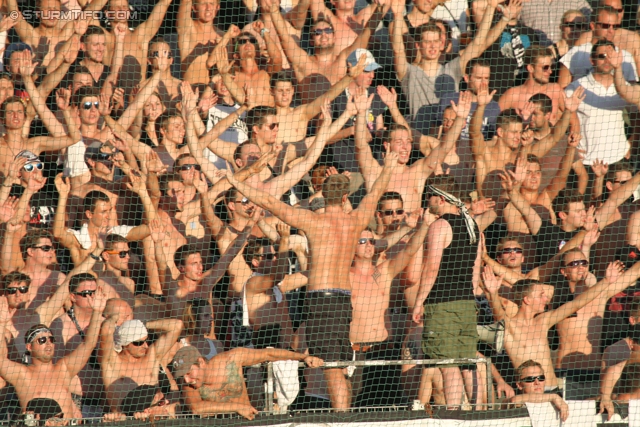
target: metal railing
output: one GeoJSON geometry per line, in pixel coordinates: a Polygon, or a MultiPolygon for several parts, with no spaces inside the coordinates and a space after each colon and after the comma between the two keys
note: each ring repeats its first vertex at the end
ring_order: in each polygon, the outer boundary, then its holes
{"type": "MultiPolygon", "coordinates": [[[[492,394],[492,385],[491,358],[475,358],[415,360],[383,360],[361,361],[349,361],[325,362],[320,369],[345,368],[351,366],[359,367],[374,366],[415,365],[420,365],[441,367],[476,364],[478,363],[486,365],[486,373],[487,379],[486,383],[487,391],[487,405],[490,405],[490,397],[492,394]]],[[[265,412],[272,414],[276,413],[274,409],[274,385],[273,362],[266,362],[267,371],[265,412]]],[[[305,367],[304,363],[300,362],[298,367],[305,367]]]]}

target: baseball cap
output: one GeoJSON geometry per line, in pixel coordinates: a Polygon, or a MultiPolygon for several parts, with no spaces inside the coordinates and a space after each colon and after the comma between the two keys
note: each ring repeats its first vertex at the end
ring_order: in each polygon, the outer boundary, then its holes
{"type": "Polygon", "coordinates": [[[192,366],[197,363],[198,359],[203,357],[199,351],[195,347],[191,346],[183,347],[176,353],[172,362],[172,374],[176,380],[183,377],[187,373],[188,373],[192,366]]]}
{"type": "Polygon", "coordinates": [[[347,64],[350,66],[355,66],[364,54],[366,58],[365,63],[365,67],[364,71],[369,72],[374,71],[381,67],[375,60],[375,59],[370,51],[366,49],[359,48],[350,54],[347,59],[347,64]]]}
{"type": "Polygon", "coordinates": [[[32,163],[36,163],[41,162],[38,156],[32,152],[28,150],[22,150],[15,156],[14,160],[17,160],[21,158],[26,158],[27,160],[27,164],[32,163]]]}

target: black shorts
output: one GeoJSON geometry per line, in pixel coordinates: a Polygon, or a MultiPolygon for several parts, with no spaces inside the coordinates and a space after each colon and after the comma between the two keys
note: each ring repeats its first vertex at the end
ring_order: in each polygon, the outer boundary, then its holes
{"type": "Polygon", "coordinates": [[[350,326],[352,315],[351,296],[337,293],[330,294],[323,292],[308,292],[306,298],[306,311],[308,315],[306,326],[306,338],[310,354],[326,361],[347,361],[352,360],[353,352],[349,338],[350,326]]]}

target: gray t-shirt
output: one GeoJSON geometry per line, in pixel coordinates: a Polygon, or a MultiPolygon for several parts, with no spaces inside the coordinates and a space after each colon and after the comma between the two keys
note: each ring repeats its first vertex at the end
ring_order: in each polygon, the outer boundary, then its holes
{"type": "Polygon", "coordinates": [[[409,101],[412,118],[414,119],[420,108],[426,105],[437,105],[439,110],[439,105],[440,99],[444,94],[452,92],[458,92],[458,84],[462,77],[462,71],[460,67],[460,56],[441,66],[440,67],[437,75],[432,77],[427,75],[420,67],[410,64],[407,65],[407,71],[402,83],[403,90],[409,101]]]}

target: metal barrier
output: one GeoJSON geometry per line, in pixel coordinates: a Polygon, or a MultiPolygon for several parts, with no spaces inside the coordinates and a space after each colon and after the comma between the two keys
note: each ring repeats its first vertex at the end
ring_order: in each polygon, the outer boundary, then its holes
{"type": "MultiPolygon", "coordinates": [[[[486,383],[487,391],[487,406],[491,406],[490,399],[492,392],[492,383],[491,358],[461,358],[458,359],[420,360],[401,360],[389,361],[385,360],[367,361],[348,361],[326,362],[318,369],[345,368],[351,366],[361,367],[368,366],[412,365],[423,365],[441,367],[445,367],[449,365],[458,365],[482,363],[486,365],[486,371],[487,379],[486,383]]],[[[267,362],[266,403],[265,412],[274,414],[274,385],[273,362],[267,362]]],[[[298,367],[305,367],[304,363],[300,362],[298,367]]]]}

